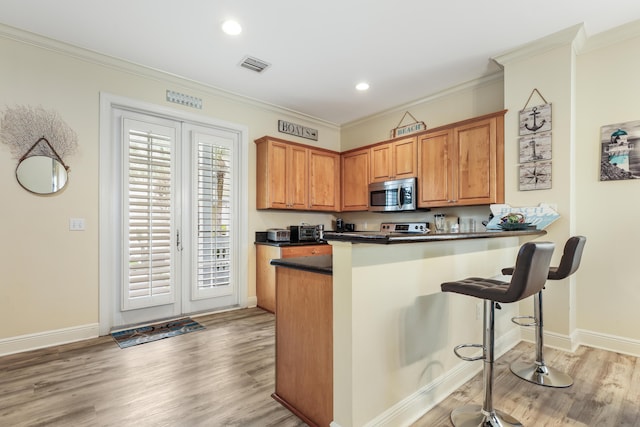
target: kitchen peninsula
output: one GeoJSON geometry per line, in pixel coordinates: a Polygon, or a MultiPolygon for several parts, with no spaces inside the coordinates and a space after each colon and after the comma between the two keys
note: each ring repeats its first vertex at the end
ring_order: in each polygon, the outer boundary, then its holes
{"type": "MultiPolygon", "coordinates": [[[[480,369],[480,364],[464,364],[453,355],[452,347],[463,342],[481,342],[481,320],[477,319],[475,302],[468,298],[440,293],[440,283],[461,277],[498,275],[501,268],[512,265],[521,243],[545,235],[546,231],[530,230],[408,235],[384,235],[380,233],[325,233],[325,238],[333,248],[333,255],[272,260],[277,269],[276,336],[276,392],[273,396],[311,425],[350,427],[370,425],[408,425],[480,369]]],[[[506,321],[517,313],[517,307],[504,305],[497,327],[497,352],[510,348],[519,338],[518,330],[506,321]]]]}

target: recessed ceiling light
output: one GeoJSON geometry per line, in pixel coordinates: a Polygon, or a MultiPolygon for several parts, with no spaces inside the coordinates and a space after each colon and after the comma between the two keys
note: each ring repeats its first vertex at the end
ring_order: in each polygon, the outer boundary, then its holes
{"type": "Polygon", "coordinates": [[[369,84],[365,82],[361,82],[356,85],[356,89],[359,91],[365,91],[369,89],[369,84]]]}
{"type": "Polygon", "coordinates": [[[237,21],[233,20],[225,20],[222,25],[222,29],[226,34],[231,35],[237,35],[241,33],[242,29],[240,25],[237,21]]]}

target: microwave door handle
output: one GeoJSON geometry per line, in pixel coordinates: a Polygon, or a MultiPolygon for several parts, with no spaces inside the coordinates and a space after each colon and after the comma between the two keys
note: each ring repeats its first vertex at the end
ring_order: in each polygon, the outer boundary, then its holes
{"type": "Polygon", "coordinates": [[[402,208],[402,207],[404,203],[404,197],[402,189],[402,187],[398,187],[398,208],[402,208]]]}

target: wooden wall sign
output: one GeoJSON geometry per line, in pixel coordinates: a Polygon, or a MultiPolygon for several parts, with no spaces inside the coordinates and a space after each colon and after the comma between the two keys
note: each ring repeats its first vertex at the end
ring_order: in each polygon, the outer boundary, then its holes
{"type": "Polygon", "coordinates": [[[407,110],[398,124],[398,126],[390,131],[390,137],[394,138],[411,134],[423,131],[427,129],[427,127],[425,123],[421,121],[417,121],[413,115],[412,115],[407,110]],[[400,126],[404,120],[407,115],[408,115],[415,121],[404,126],[400,126]]]}
{"type": "Polygon", "coordinates": [[[309,139],[316,141],[318,140],[318,130],[313,129],[289,122],[282,120],[278,120],[278,132],[284,133],[309,139]]]}

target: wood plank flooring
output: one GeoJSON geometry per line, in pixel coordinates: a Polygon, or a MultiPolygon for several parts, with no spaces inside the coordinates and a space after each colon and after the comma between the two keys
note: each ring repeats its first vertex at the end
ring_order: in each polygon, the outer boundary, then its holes
{"type": "Polygon", "coordinates": [[[269,396],[274,390],[275,324],[273,315],[260,309],[246,309],[194,318],[205,326],[203,330],[121,350],[110,336],[0,358],[0,426],[273,426],[296,427],[306,425],[269,396]]]}
{"type": "MultiPolygon", "coordinates": [[[[56,347],[0,357],[0,426],[153,426],[190,427],[195,426],[300,427],[306,425],[270,397],[274,389],[275,322],[272,314],[256,308],[198,317],[205,330],[121,350],[110,336],[56,347]]],[[[575,354],[544,348],[547,364],[570,374],[576,383],[570,388],[556,389],[538,386],[519,379],[510,372],[508,364],[517,359],[531,360],[534,354],[533,344],[521,343],[496,361],[494,398],[495,406],[520,420],[525,426],[614,427],[640,427],[640,359],[582,346],[575,354]]],[[[482,379],[480,373],[414,423],[413,427],[451,426],[449,412],[463,404],[482,402],[482,379]]]]}
{"type": "MultiPolygon", "coordinates": [[[[582,346],[574,354],[545,347],[544,352],[546,364],[569,374],[574,380],[574,384],[567,388],[553,388],[536,385],[520,379],[511,373],[509,366],[515,360],[532,361],[535,357],[534,344],[521,342],[495,362],[494,379],[494,407],[516,418],[525,426],[602,427],[640,427],[640,358],[582,346]]],[[[450,412],[461,405],[482,403],[482,375],[478,374],[417,421],[411,427],[428,427],[451,426],[450,412]]]]}

